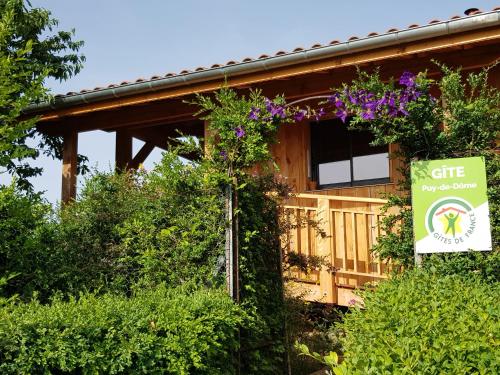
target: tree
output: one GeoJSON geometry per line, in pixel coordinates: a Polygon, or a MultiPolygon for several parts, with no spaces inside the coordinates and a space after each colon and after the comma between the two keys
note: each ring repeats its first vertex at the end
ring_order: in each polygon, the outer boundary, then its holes
{"type": "Polygon", "coordinates": [[[24,190],[32,189],[28,178],[41,173],[41,169],[30,166],[26,159],[37,157],[42,149],[48,156],[62,158],[62,139],[43,137],[35,148],[27,143],[36,133],[35,125],[38,118],[22,119],[22,110],[32,103],[51,99],[43,84],[47,77],[63,80],[70,78],[81,70],[84,56],[78,53],[83,44],[83,41],[73,41],[74,30],[53,32],[58,23],[47,9],[34,8],[28,0],[0,0],[0,173],[8,173],[15,176],[18,184],[24,190]]]}

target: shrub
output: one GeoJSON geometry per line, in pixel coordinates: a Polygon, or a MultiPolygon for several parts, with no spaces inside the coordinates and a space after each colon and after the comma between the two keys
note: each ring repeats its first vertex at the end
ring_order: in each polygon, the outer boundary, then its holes
{"type": "Polygon", "coordinates": [[[100,296],[86,295],[66,302],[56,299],[49,306],[33,302],[16,306],[10,305],[0,310],[0,372],[4,374],[98,373],[115,374],[119,373],[230,374],[234,368],[231,363],[231,353],[238,349],[237,332],[240,327],[251,325],[252,319],[230,300],[225,292],[218,290],[199,290],[190,292],[187,288],[170,289],[162,285],[154,290],[139,291],[130,298],[108,294],[100,296]]]}
{"type": "Polygon", "coordinates": [[[52,287],[52,276],[57,269],[59,262],[58,258],[60,254],[56,254],[52,251],[47,251],[47,247],[53,237],[53,229],[50,224],[50,220],[52,212],[51,207],[42,200],[39,195],[22,192],[14,185],[0,187],[0,278],[4,278],[5,284],[0,294],[11,296],[17,294],[30,295],[33,291],[52,287]]]}
{"type": "Polygon", "coordinates": [[[423,267],[431,272],[443,275],[451,275],[456,274],[466,276],[466,275],[479,277],[485,281],[490,282],[500,282],[500,251],[491,251],[485,252],[472,251],[461,253],[439,253],[428,255],[423,258],[423,267]]]}
{"type": "Polygon", "coordinates": [[[167,153],[160,164],[151,173],[129,172],[124,174],[98,173],[88,180],[78,200],[62,210],[59,226],[58,252],[73,253],[73,264],[77,265],[71,275],[74,279],[72,292],[84,289],[128,292],[134,283],[139,282],[144,285],[153,286],[165,281],[172,287],[194,279],[216,283],[216,278],[223,279],[222,275],[213,276],[217,256],[224,251],[224,238],[223,201],[219,191],[205,176],[204,165],[184,164],[175,153],[167,153]]]}
{"type": "Polygon", "coordinates": [[[499,283],[489,284],[470,274],[463,276],[456,275],[442,276],[420,270],[407,272],[402,276],[387,282],[381,283],[375,292],[364,292],[365,309],[354,308],[351,314],[347,314],[341,326],[345,331],[344,347],[345,361],[342,367],[347,367],[347,373],[359,374],[473,374],[500,373],[500,348],[498,342],[500,331],[500,307],[498,303],[500,296],[500,287],[499,283]]]}
{"type": "Polygon", "coordinates": [[[129,293],[133,285],[139,282],[144,286],[154,286],[166,281],[171,287],[195,279],[205,284],[217,285],[223,283],[223,272],[216,272],[217,257],[224,252],[224,234],[223,197],[217,186],[207,178],[205,166],[183,163],[175,153],[168,153],[152,173],[130,172],[122,174],[108,173],[96,173],[86,181],[78,200],[62,207],[57,214],[37,195],[21,193],[13,187],[0,189],[0,275],[10,279],[1,294],[7,297],[17,294],[27,301],[35,290],[42,303],[57,291],[73,295],[81,291],[118,292],[129,293]]]}

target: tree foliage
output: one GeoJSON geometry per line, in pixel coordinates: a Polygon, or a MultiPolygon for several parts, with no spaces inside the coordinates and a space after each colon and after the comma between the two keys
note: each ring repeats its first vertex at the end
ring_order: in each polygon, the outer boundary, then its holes
{"type": "MultiPolygon", "coordinates": [[[[24,110],[31,104],[50,99],[43,84],[46,78],[64,80],[79,72],[84,59],[78,52],[84,42],[73,40],[74,31],[55,31],[58,21],[52,17],[50,11],[40,8],[33,8],[28,0],[0,0],[0,173],[8,173],[14,175],[19,186],[24,189],[32,188],[27,178],[41,173],[41,169],[30,166],[27,160],[36,158],[41,150],[51,156],[60,158],[62,154],[62,139],[55,137],[42,137],[40,143],[35,147],[29,143],[35,134],[36,117],[27,118],[22,116],[24,110]]],[[[80,156],[80,161],[85,161],[84,157],[80,156]]]]}

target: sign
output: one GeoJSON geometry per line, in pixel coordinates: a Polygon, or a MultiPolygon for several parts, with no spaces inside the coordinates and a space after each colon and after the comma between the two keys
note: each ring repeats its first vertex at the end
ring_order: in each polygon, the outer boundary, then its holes
{"type": "Polygon", "coordinates": [[[416,254],[440,252],[456,252],[472,250],[492,250],[488,204],[486,190],[486,176],[484,160],[482,157],[452,159],[412,162],[411,169],[413,219],[416,254]]]}

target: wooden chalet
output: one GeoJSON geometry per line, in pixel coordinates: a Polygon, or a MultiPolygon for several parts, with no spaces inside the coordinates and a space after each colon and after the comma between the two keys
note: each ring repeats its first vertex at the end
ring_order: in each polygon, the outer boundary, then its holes
{"type": "MultiPolygon", "coordinates": [[[[399,76],[405,69],[414,72],[428,70],[430,76],[440,74],[432,58],[451,66],[461,66],[465,72],[488,66],[500,58],[500,7],[487,12],[471,10],[463,17],[456,16],[444,21],[434,20],[425,25],[411,25],[405,30],[391,29],[381,34],[373,33],[363,37],[352,37],[345,42],[333,41],[326,45],[316,44],[309,48],[297,48],[291,52],[279,51],[273,56],[263,55],[255,59],[247,58],[240,62],[230,61],[225,64],[144,79],[85,90],[56,97],[54,103],[40,105],[32,110],[42,116],[37,129],[44,134],[64,137],[62,176],[62,200],[66,202],[75,197],[78,134],[85,131],[102,130],[116,133],[116,164],[118,168],[137,168],[155,147],[166,149],[177,129],[188,135],[203,137],[206,130],[205,122],[192,116],[196,108],[185,103],[199,93],[209,93],[220,88],[226,76],[230,87],[245,93],[249,88],[260,88],[268,98],[283,93],[288,101],[329,93],[329,89],[351,81],[356,75],[356,67],[369,70],[379,66],[382,77],[399,76]],[[132,153],[132,138],[145,141],[137,155],[132,153]]],[[[293,230],[288,241],[290,251],[326,256],[338,271],[334,273],[324,270],[305,275],[296,272],[296,284],[308,299],[344,305],[353,297],[352,289],[385,278],[386,266],[373,257],[370,251],[379,234],[380,209],[384,201],[379,193],[394,191],[398,176],[397,161],[388,159],[388,154],[395,145],[388,147],[369,147],[370,136],[359,132],[350,132],[340,123],[336,126],[323,126],[322,122],[333,122],[338,120],[326,119],[318,123],[307,120],[292,126],[283,126],[279,132],[279,143],[272,148],[281,173],[298,195],[286,205],[287,211],[304,218],[319,219],[328,236],[320,239],[309,225],[293,230]]],[[[500,88],[500,69],[496,66],[491,72],[492,84],[500,88]]]]}

